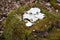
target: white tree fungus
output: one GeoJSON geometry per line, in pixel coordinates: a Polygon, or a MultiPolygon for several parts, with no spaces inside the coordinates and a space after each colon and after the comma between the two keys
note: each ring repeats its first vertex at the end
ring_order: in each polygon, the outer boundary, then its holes
{"type": "Polygon", "coordinates": [[[32,26],[34,22],[35,22],[39,19],[43,19],[45,17],[44,14],[40,13],[40,9],[38,8],[31,8],[30,10],[26,11],[27,12],[23,14],[23,20],[28,20],[26,24],[27,28],[28,27],[32,26]]]}
{"type": "Polygon", "coordinates": [[[26,26],[29,26],[27,27],[32,26],[33,23],[32,23],[28,21],[26,24],[26,26]]]}

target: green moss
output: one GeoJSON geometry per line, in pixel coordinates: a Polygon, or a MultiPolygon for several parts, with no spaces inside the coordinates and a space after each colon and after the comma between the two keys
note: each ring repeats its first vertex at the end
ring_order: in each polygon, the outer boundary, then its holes
{"type": "MultiPolygon", "coordinates": [[[[54,14],[56,13],[51,13],[46,10],[44,6],[43,8],[41,4],[40,7],[38,3],[38,5],[36,4],[32,7],[36,7],[41,8],[42,11],[41,12],[45,14],[45,18],[42,20],[38,20],[34,25],[29,28],[28,29],[25,25],[25,22],[23,21],[19,21],[18,17],[22,15],[24,12],[25,11],[29,10],[31,7],[25,5],[18,8],[19,9],[14,10],[9,13],[5,22],[5,26],[4,24],[5,28],[4,30],[5,40],[51,40],[49,39],[53,40],[51,39],[54,38],[58,38],[60,37],[59,32],[60,33],[58,29],[56,32],[57,34],[56,37],[54,37],[55,34],[55,32],[53,30],[57,30],[55,29],[52,30],[52,33],[51,33],[46,37],[48,38],[43,38],[36,36],[38,37],[34,37],[31,33],[32,33],[32,30],[36,29],[34,30],[44,31],[44,29],[49,29],[47,28],[51,27],[51,24],[55,25],[53,26],[56,27],[56,21],[59,21],[60,23],[60,15],[54,14]],[[52,35],[53,33],[54,35],[52,35]],[[17,14],[17,15],[16,16],[16,14],[17,14]],[[51,36],[52,36],[52,37],[51,38],[51,36]],[[57,33],[57,32],[58,32],[58,33],[57,33]]],[[[53,39],[55,40],[57,39],[53,39]]]]}
{"type": "Polygon", "coordinates": [[[22,14],[30,8],[29,6],[23,5],[25,6],[20,6],[16,11],[17,14],[22,14]]]}
{"type": "Polygon", "coordinates": [[[56,0],[50,0],[51,5],[56,9],[60,10],[60,9],[57,3],[56,4],[56,0]]]}

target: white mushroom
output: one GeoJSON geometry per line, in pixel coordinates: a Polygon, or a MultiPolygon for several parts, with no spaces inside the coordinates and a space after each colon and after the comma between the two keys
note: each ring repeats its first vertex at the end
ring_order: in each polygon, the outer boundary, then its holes
{"type": "Polygon", "coordinates": [[[28,19],[27,24],[26,22],[26,26],[32,26],[34,22],[35,22],[39,19],[43,19],[45,17],[44,14],[40,13],[40,9],[38,8],[31,8],[30,10],[26,11],[27,12],[23,14],[23,20],[28,19]]]}
{"type": "Polygon", "coordinates": [[[27,28],[28,27],[32,26],[33,23],[32,23],[28,21],[26,24],[27,28]]]}

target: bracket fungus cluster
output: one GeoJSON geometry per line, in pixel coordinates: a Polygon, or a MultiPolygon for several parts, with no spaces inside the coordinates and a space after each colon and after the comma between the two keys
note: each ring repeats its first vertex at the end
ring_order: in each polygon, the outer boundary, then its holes
{"type": "Polygon", "coordinates": [[[23,20],[25,20],[26,24],[27,28],[28,27],[32,26],[34,22],[35,22],[39,19],[42,19],[46,16],[39,11],[42,11],[38,8],[31,8],[30,10],[26,11],[23,15],[23,20]],[[26,22],[26,20],[27,20],[27,21],[26,22]]]}

